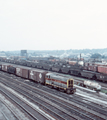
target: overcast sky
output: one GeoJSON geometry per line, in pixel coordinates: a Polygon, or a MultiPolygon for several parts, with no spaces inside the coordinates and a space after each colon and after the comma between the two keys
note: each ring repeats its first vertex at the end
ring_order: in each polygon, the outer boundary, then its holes
{"type": "Polygon", "coordinates": [[[80,49],[91,48],[89,49],[96,48],[107,48],[107,0],[0,0],[0,51],[3,50],[19,50],[23,49],[34,50],[59,50],[64,49],[62,50],[71,49],[80,49]]]}

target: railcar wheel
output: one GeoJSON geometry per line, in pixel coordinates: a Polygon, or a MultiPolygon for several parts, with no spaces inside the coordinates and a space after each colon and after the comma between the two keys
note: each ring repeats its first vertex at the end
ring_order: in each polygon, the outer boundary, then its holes
{"type": "Polygon", "coordinates": [[[72,93],[71,92],[71,90],[67,89],[66,92],[68,94],[72,93]]]}
{"type": "Polygon", "coordinates": [[[48,86],[52,89],[55,88],[51,85],[48,86]]]}
{"type": "Polygon", "coordinates": [[[105,80],[101,80],[103,81],[104,84],[105,82],[105,80]]]}
{"type": "Polygon", "coordinates": [[[72,91],[71,94],[74,94],[74,91],[72,91]]]}
{"type": "Polygon", "coordinates": [[[64,93],[66,93],[66,90],[64,90],[64,93]]]}
{"type": "Polygon", "coordinates": [[[59,87],[55,88],[59,91],[59,87]]]}

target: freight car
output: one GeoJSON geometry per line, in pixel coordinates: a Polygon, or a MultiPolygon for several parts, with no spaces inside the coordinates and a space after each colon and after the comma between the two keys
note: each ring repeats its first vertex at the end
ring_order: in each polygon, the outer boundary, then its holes
{"type": "Polygon", "coordinates": [[[48,70],[51,71],[52,70],[52,66],[54,65],[49,64],[45,63],[47,64],[43,64],[43,68],[44,70],[48,70]]]}
{"type": "Polygon", "coordinates": [[[75,80],[74,82],[76,85],[81,86],[87,88],[92,89],[96,91],[100,91],[101,89],[101,85],[98,83],[94,81],[87,80],[81,79],[81,81],[75,80]]]}
{"type": "Polygon", "coordinates": [[[59,65],[53,65],[52,67],[52,71],[57,72],[59,72],[60,74],[61,70],[61,66],[59,65]]]}
{"type": "Polygon", "coordinates": [[[84,81],[84,86],[87,87],[88,87],[97,91],[100,91],[101,89],[101,85],[99,85],[99,83],[94,82],[87,80],[89,81],[84,81]]]}
{"type": "Polygon", "coordinates": [[[63,65],[62,69],[61,67],[61,72],[63,73],[70,74],[70,70],[68,66],[63,65]]]}
{"type": "Polygon", "coordinates": [[[92,79],[96,79],[96,74],[99,74],[97,73],[92,71],[88,71],[84,70],[82,71],[81,72],[81,76],[85,78],[92,79]]]}
{"type": "Polygon", "coordinates": [[[39,83],[50,86],[53,88],[57,88],[57,89],[66,91],[67,94],[71,94],[69,93],[73,94],[76,90],[76,88],[74,88],[74,80],[72,78],[64,76],[59,74],[49,73],[48,71],[33,69],[25,67],[21,66],[23,67],[18,66],[2,64],[1,67],[2,65],[2,70],[6,72],[8,72],[12,74],[14,74],[18,76],[23,78],[32,80],[38,83],[39,83]]]}
{"type": "MultiPolygon", "coordinates": [[[[102,68],[99,66],[94,65],[87,63],[83,64],[86,66],[74,65],[69,65],[67,62],[66,64],[60,63],[56,62],[58,63],[53,63],[53,64],[48,61],[49,62],[44,61],[46,62],[41,61],[43,62],[34,62],[24,61],[24,64],[21,63],[21,61],[15,61],[14,64],[17,64],[27,66],[31,66],[31,67],[40,69],[52,71],[62,73],[73,75],[80,77],[84,77],[90,79],[99,80],[105,82],[107,81],[107,71],[106,73],[107,69],[106,71],[107,68],[104,68],[107,66],[102,66],[102,68]]],[[[0,58],[1,61],[5,62],[5,59],[0,58]]],[[[9,60],[8,61],[9,63],[9,60]]]]}

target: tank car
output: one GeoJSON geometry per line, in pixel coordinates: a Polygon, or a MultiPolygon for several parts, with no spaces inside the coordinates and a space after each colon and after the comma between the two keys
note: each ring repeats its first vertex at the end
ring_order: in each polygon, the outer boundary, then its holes
{"type": "Polygon", "coordinates": [[[86,80],[88,81],[84,81],[84,85],[87,87],[89,87],[97,91],[100,91],[101,89],[101,85],[98,85],[100,84],[92,81],[86,80]]]}

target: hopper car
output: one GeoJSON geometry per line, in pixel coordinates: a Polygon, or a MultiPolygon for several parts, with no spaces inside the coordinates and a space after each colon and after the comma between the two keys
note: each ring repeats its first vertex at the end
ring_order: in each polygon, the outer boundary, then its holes
{"type": "Polygon", "coordinates": [[[76,76],[85,78],[89,79],[98,80],[105,82],[107,81],[107,66],[98,66],[87,63],[84,64],[84,66],[79,65],[75,64],[77,65],[71,65],[66,62],[58,62],[54,63],[56,62],[44,61],[44,63],[42,59],[42,61],[35,62],[29,61],[15,61],[7,59],[7,61],[5,58],[5,60],[1,58],[0,57],[0,61],[4,62],[8,62],[14,64],[26,66],[40,69],[47,70],[55,72],[67,74],[76,76]]]}

